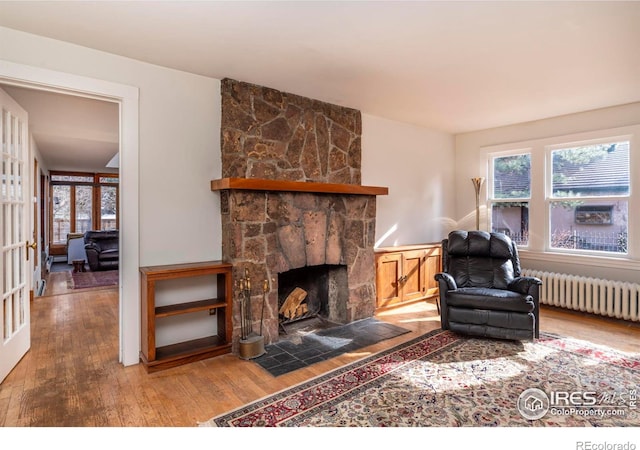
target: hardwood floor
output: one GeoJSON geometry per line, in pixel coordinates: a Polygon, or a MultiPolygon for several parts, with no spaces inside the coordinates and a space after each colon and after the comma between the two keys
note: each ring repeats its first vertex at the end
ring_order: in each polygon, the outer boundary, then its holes
{"type": "MultiPolygon", "coordinates": [[[[225,355],[147,375],[142,365],[123,367],[118,361],[118,290],[113,288],[66,292],[54,282],[50,286],[54,294],[35,298],[31,307],[32,339],[31,349],[0,386],[0,425],[7,427],[191,427],[214,416],[368,355],[398,344],[439,327],[439,318],[434,303],[419,303],[380,313],[379,318],[409,329],[411,333],[374,345],[360,352],[344,355],[289,374],[274,378],[256,364],[231,355],[225,355]]],[[[640,326],[548,308],[542,308],[541,330],[588,340],[624,351],[640,353],[640,326]]]]}

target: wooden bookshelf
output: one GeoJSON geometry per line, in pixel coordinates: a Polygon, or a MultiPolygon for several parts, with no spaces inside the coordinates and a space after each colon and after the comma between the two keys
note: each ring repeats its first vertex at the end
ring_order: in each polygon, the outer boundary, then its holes
{"type": "Polygon", "coordinates": [[[232,265],[218,261],[204,262],[170,265],[141,267],[141,330],[142,334],[140,359],[149,373],[231,352],[232,328],[232,265]],[[210,336],[159,347],[156,346],[156,321],[160,318],[195,313],[207,310],[217,318],[217,333],[210,336]],[[216,298],[206,299],[160,306],[156,306],[155,293],[157,281],[216,274],[217,284],[216,298]]]}

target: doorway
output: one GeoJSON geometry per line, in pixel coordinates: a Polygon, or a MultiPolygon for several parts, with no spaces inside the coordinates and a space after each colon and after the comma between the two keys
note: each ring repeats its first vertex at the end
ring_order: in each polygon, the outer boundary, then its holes
{"type": "Polygon", "coordinates": [[[122,191],[127,193],[119,199],[121,243],[119,281],[119,361],[124,365],[138,364],[139,360],[140,313],[139,308],[140,297],[138,269],[139,265],[138,176],[138,88],[125,85],[7,62],[3,62],[0,68],[0,83],[43,91],[113,102],[118,105],[120,130],[119,135],[120,184],[122,191]]]}

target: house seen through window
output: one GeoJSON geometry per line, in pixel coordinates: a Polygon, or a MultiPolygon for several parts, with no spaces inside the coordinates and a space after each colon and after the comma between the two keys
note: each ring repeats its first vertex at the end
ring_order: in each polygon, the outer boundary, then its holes
{"type": "Polygon", "coordinates": [[[529,153],[497,157],[493,158],[492,171],[493,175],[492,192],[490,205],[492,230],[507,234],[519,245],[524,246],[528,245],[529,225],[529,201],[531,197],[531,157],[529,153]]]}
{"type": "Polygon", "coordinates": [[[628,219],[630,184],[629,155],[629,141],[625,142],[612,142],[576,147],[551,149],[551,188],[548,200],[551,232],[550,247],[556,249],[588,250],[621,253],[627,253],[628,219]]]}
{"type": "Polygon", "coordinates": [[[546,248],[562,252],[605,252],[624,255],[628,253],[628,226],[630,195],[630,140],[620,140],[574,145],[556,145],[545,148],[545,158],[533,159],[545,165],[543,182],[532,183],[532,156],[530,152],[515,152],[490,155],[490,175],[489,206],[492,231],[505,232],[520,246],[527,246],[529,242],[529,214],[544,215],[548,225],[545,230],[534,230],[546,239],[546,248]],[[532,202],[532,187],[545,192],[539,192],[547,210],[530,210],[531,204],[541,207],[541,203],[532,202]]]}

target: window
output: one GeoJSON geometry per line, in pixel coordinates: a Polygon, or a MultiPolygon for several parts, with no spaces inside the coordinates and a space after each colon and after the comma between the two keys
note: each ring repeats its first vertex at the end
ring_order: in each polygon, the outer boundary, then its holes
{"type": "Polygon", "coordinates": [[[105,230],[113,230],[117,229],[117,201],[118,191],[117,186],[101,186],[100,189],[100,229],[105,230]]]}
{"type": "MultiPolygon", "coordinates": [[[[640,256],[639,218],[631,212],[640,208],[640,197],[633,188],[639,181],[640,172],[631,169],[635,156],[633,146],[640,126],[622,128],[494,146],[486,150],[487,172],[487,201],[489,229],[510,235],[517,244],[528,252],[529,257],[571,262],[574,256],[618,258],[617,267],[628,267],[627,260],[636,261],[640,256]]],[[[581,259],[583,263],[591,264],[592,259],[581,259]]]]}
{"type": "Polygon", "coordinates": [[[492,230],[502,232],[508,235],[519,245],[524,246],[528,245],[529,225],[529,201],[531,197],[531,157],[529,153],[493,157],[491,166],[492,170],[492,184],[490,204],[492,230]]]}
{"type": "Polygon", "coordinates": [[[75,221],[76,223],[74,232],[79,233],[83,233],[94,228],[92,227],[93,195],[93,186],[75,186],[75,221]]]}
{"type": "Polygon", "coordinates": [[[627,253],[628,219],[630,186],[629,141],[617,141],[550,149],[551,173],[551,187],[548,200],[550,227],[549,246],[553,249],[580,251],[627,253]]]}
{"type": "Polygon", "coordinates": [[[51,177],[50,239],[52,247],[65,247],[68,233],[83,233],[90,230],[115,230],[118,226],[118,174],[99,174],[52,172],[51,177]]]}
{"type": "Polygon", "coordinates": [[[51,190],[52,188],[52,209],[51,207],[52,215],[52,229],[51,240],[53,244],[65,244],[67,234],[71,232],[71,186],[67,185],[52,185],[51,190]]]}

